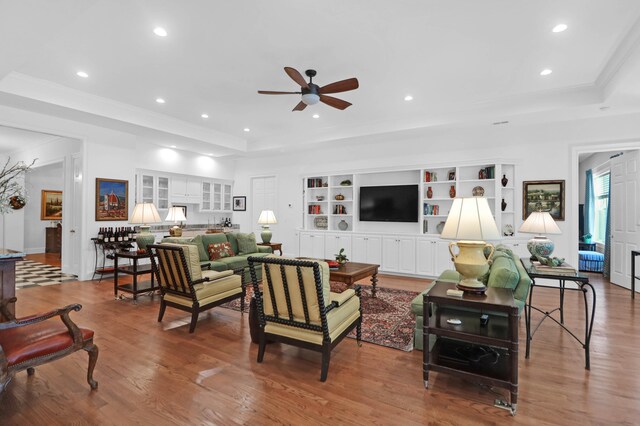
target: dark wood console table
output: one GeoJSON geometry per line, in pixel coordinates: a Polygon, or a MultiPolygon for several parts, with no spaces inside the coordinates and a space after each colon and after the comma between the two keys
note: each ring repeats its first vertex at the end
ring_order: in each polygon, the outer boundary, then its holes
{"type": "Polygon", "coordinates": [[[154,284],[154,275],[151,263],[139,265],[139,261],[143,259],[150,259],[150,253],[145,253],[139,254],[135,252],[122,252],[116,251],[114,254],[114,296],[118,299],[118,290],[133,294],[134,301],[137,301],[137,294],[152,292],[160,288],[154,284]],[[131,275],[133,280],[132,284],[118,284],[118,277],[119,273],[131,275]],[[137,277],[144,274],[151,274],[150,282],[138,283],[137,277]],[[126,265],[118,265],[119,259],[128,259],[132,261],[132,264],[126,265]]]}
{"type": "MultiPolygon", "coordinates": [[[[25,254],[14,250],[4,249],[0,249],[0,300],[7,300],[15,297],[15,263],[18,261],[22,261],[25,254]]],[[[12,303],[7,306],[10,313],[15,315],[15,305],[12,303]]],[[[8,321],[9,319],[0,314],[0,322],[8,321]]]]}

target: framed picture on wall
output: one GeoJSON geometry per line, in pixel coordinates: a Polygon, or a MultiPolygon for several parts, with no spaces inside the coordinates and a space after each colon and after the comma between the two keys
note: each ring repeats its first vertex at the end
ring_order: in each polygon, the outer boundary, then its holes
{"type": "Polygon", "coordinates": [[[554,219],[558,221],[565,221],[565,180],[547,180],[545,181],[523,181],[523,220],[526,220],[530,213],[537,211],[544,211],[549,212],[554,219]]]}
{"type": "Polygon", "coordinates": [[[246,211],[246,196],[236,196],[234,197],[233,198],[233,211],[246,211]]]}
{"type": "Polygon", "coordinates": [[[124,180],[107,179],[103,178],[96,178],[95,221],[124,221],[128,220],[128,181],[124,180]]]}
{"type": "Polygon", "coordinates": [[[62,191],[50,190],[41,190],[41,220],[62,220],[62,191]]]}
{"type": "Polygon", "coordinates": [[[187,207],[186,205],[182,205],[172,204],[172,207],[176,207],[181,208],[185,217],[186,219],[187,217],[187,207]]]}

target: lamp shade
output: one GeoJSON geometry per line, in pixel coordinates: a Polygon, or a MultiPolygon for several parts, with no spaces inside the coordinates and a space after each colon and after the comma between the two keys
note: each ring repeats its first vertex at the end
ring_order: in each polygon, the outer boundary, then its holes
{"type": "Polygon", "coordinates": [[[170,208],[167,215],[165,219],[165,221],[171,221],[175,222],[182,221],[186,221],[186,217],[184,213],[184,211],[182,207],[175,207],[175,206],[170,208]]]}
{"type": "Polygon", "coordinates": [[[540,211],[536,212],[532,212],[519,229],[519,232],[526,233],[543,235],[548,234],[561,234],[561,231],[552,217],[549,212],[543,212],[540,211]]]}
{"type": "Polygon", "coordinates": [[[263,210],[260,215],[258,220],[258,224],[263,225],[277,224],[277,221],[273,211],[269,210],[263,210]]]}
{"type": "Polygon", "coordinates": [[[152,223],[158,223],[162,222],[161,218],[154,204],[152,203],[137,203],[134,208],[132,215],[129,221],[132,224],[142,224],[144,225],[152,223]]]}
{"type": "Polygon", "coordinates": [[[487,199],[482,197],[471,197],[467,198],[455,198],[440,238],[472,241],[500,240],[501,236],[499,232],[490,208],[487,199]]]}

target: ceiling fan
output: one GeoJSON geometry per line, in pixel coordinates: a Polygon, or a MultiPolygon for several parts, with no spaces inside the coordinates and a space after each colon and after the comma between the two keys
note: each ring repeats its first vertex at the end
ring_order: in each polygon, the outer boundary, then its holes
{"type": "Polygon", "coordinates": [[[296,69],[289,67],[285,67],[284,70],[290,78],[300,85],[302,91],[294,92],[270,91],[258,90],[259,94],[279,95],[286,94],[302,94],[302,99],[292,111],[301,111],[305,109],[307,105],[313,105],[322,102],[332,107],[343,110],[352,105],[347,101],[326,95],[358,89],[359,85],[357,78],[352,78],[336,82],[320,87],[313,83],[312,79],[316,76],[316,71],[309,69],[304,72],[309,78],[308,84],[302,75],[296,69]]]}

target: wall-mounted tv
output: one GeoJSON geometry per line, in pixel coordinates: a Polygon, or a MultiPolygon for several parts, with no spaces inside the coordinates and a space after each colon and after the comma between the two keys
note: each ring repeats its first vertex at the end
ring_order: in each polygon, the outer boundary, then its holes
{"type": "Polygon", "coordinates": [[[366,186],[360,187],[359,208],[359,221],[365,221],[390,222],[418,222],[419,206],[419,190],[418,185],[392,185],[390,186],[366,186]]]}

